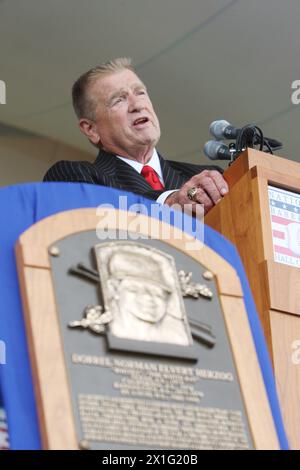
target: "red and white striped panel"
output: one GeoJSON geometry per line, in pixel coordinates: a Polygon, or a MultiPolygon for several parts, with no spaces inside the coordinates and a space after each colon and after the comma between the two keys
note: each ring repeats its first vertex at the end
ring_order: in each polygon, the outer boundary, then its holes
{"type": "Polygon", "coordinates": [[[274,187],[269,186],[269,203],[271,219],[274,255],[274,261],[300,268],[300,194],[274,187]]]}
{"type": "Polygon", "coordinates": [[[274,251],[276,252],[298,257],[300,260],[300,223],[290,221],[280,217],[272,215],[271,217],[272,223],[272,228],[274,251]]]}
{"type": "Polygon", "coordinates": [[[6,415],[4,409],[0,407],[0,450],[8,450],[9,448],[9,440],[7,424],[6,419],[6,415]]]}

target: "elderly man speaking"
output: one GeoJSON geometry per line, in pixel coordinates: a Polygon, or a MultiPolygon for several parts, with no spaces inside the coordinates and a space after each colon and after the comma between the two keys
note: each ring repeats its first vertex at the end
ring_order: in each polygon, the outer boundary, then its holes
{"type": "Polygon", "coordinates": [[[178,204],[182,207],[186,204],[203,204],[205,213],[211,209],[228,191],[228,185],[216,167],[203,167],[198,165],[165,160],[155,149],[160,137],[160,125],[146,88],[134,71],[129,58],[118,58],[97,66],[82,75],[73,85],[72,94],[74,109],[79,121],[79,128],[88,138],[91,143],[99,149],[99,154],[94,163],[78,161],[59,161],[50,168],[44,177],[44,181],[59,181],[80,182],[103,185],[133,192],[169,205],[178,204]]]}

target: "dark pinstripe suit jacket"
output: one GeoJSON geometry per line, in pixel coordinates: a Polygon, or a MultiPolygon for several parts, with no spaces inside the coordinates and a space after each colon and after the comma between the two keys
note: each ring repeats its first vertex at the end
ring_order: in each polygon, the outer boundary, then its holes
{"type": "MultiPolygon", "coordinates": [[[[114,155],[101,150],[97,158],[94,163],[86,161],[60,161],[54,164],[47,172],[43,181],[54,181],[79,182],[102,185],[132,192],[139,194],[150,199],[157,199],[163,191],[154,191],[141,174],[140,174],[128,164],[119,159],[114,155]]],[[[199,165],[165,160],[159,155],[165,186],[165,190],[178,189],[189,179],[194,175],[206,169],[215,169],[222,171],[219,167],[213,166],[203,166],[199,165]]]]}

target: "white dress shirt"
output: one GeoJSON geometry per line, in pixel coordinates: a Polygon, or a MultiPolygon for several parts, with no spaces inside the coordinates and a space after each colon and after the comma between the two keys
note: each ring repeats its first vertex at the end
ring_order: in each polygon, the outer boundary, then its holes
{"type": "MultiPolygon", "coordinates": [[[[150,166],[154,169],[158,176],[161,183],[164,185],[164,181],[160,162],[156,149],[154,149],[151,159],[148,161],[146,165],[150,166]]],[[[117,155],[117,157],[134,168],[137,172],[141,173],[143,168],[145,165],[137,161],[129,159],[128,158],[117,155]]],[[[164,203],[168,196],[176,190],[169,190],[165,191],[157,198],[156,202],[161,203],[159,204],[164,204],[164,203]]]]}

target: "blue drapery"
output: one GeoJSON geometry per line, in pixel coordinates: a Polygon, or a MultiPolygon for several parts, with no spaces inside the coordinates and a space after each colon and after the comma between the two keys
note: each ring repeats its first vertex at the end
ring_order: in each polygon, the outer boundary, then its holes
{"type": "MultiPolygon", "coordinates": [[[[153,202],[136,195],[109,188],[85,184],[69,183],[33,183],[0,188],[0,281],[0,339],[6,343],[6,365],[0,365],[0,382],[4,404],[7,414],[11,449],[37,449],[41,447],[33,388],[18,281],[14,250],[15,243],[21,234],[32,225],[42,219],[62,211],[86,207],[95,207],[101,204],[109,204],[119,209],[119,195],[127,196],[127,208],[134,204],[144,204],[148,209],[153,202]]],[[[223,237],[208,227],[204,228],[204,242],[219,254],[235,268],[241,281],[249,320],[279,440],[282,449],[289,448],[283,426],[271,367],[264,338],[244,270],[235,248],[223,237]]],[[[169,220],[170,209],[164,206],[160,212],[160,218],[169,220]]]]}

